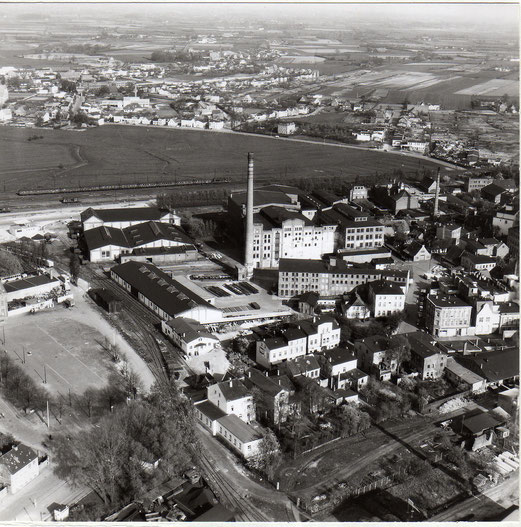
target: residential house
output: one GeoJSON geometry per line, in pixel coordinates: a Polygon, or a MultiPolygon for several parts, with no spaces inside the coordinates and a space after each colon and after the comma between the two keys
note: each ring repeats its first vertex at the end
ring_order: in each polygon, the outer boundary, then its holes
{"type": "Polygon", "coordinates": [[[437,227],[436,232],[436,238],[442,240],[453,240],[455,244],[458,243],[461,237],[462,233],[462,227],[458,225],[452,224],[448,224],[437,227]]]}
{"type": "Polygon", "coordinates": [[[334,377],[338,375],[352,370],[357,367],[358,360],[354,351],[338,347],[322,353],[322,362],[321,366],[322,372],[325,377],[334,377]]]}
{"type": "Polygon", "coordinates": [[[431,258],[431,254],[423,244],[419,242],[415,241],[405,246],[403,253],[406,258],[411,260],[414,262],[430,260],[431,258]]]}
{"type": "Polygon", "coordinates": [[[425,305],[425,324],[429,332],[436,337],[449,337],[462,335],[466,335],[471,322],[472,307],[456,296],[428,294],[426,298],[425,305]]]}
{"type": "Polygon", "coordinates": [[[477,255],[466,252],[461,255],[461,264],[465,270],[470,272],[475,271],[491,271],[497,264],[497,259],[493,257],[481,255],[477,255]]]}
{"type": "Polygon", "coordinates": [[[318,380],[320,376],[320,366],[315,356],[313,354],[299,357],[286,363],[286,370],[290,378],[294,378],[300,376],[304,376],[313,379],[318,380]]]}
{"type": "Polygon", "coordinates": [[[350,319],[357,319],[364,320],[371,317],[371,309],[364,301],[360,296],[356,290],[345,296],[343,300],[340,305],[341,312],[344,317],[350,319]]]}
{"type": "Polygon", "coordinates": [[[252,422],[255,418],[255,405],[251,391],[247,389],[243,382],[237,379],[226,381],[212,385],[208,387],[208,401],[227,414],[235,414],[238,418],[247,423],[252,422]]]}
{"type": "Polygon", "coordinates": [[[403,311],[405,307],[405,298],[406,296],[401,287],[396,283],[384,280],[378,280],[367,283],[369,295],[369,303],[372,314],[375,317],[382,317],[403,311]]]}
{"type": "Polygon", "coordinates": [[[379,380],[390,380],[392,373],[396,372],[398,365],[397,360],[389,355],[389,351],[392,347],[392,343],[388,337],[378,335],[355,340],[354,345],[358,360],[358,364],[362,370],[376,375],[379,380]]]}
{"type": "Polygon", "coordinates": [[[504,236],[508,234],[510,228],[513,227],[515,222],[519,215],[519,212],[515,210],[511,207],[505,207],[501,210],[496,212],[492,220],[492,224],[493,228],[497,228],[499,235],[504,236]]]}
{"type": "Polygon", "coordinates": [[[277,425],[287,420],[290,409],[289,405],[290,391],[286,387],[287,383],[290,382],[288,378],[282,380],[282,376],[276,378],[267,376],[254,367],[247,370],[243,381],[244,385],[250,390],[254,388],[258,390],[258,397],[256,398],[256,419],[261,422],[266,421],[277,425]]]}
{"type": "Polygon", "coordinates": [[[489,412],[478,410],[475,414],[470,416],[464,415],[454,419],[451,425],[454,431],[462,436],[465,440],[467,447],[474,451],[478,450],[483,447],[492,444],[496,436],[496,429],[504,423],[500,421],[489,412]]]}
{"type": "Polygon", "coordinates": [[[8,487],[11,494],[15,494],[39,475],[39,469],[38,456],[37,452],[30,447],[24,444],[19,444],[11,447],[11,449],[4,454],[0,456],[0,480],[4,486],[8,487]]]}
{"type": "Polygon", "coordinates": [[[409,363],[412,368],[419,372],[422,380],[430,380],[439,379],[443,374],[447,361],[447,353],[435,346],[435,340],[424,333],[417,332],[404,335],[408,340],[410,347],[411,358],[409,363]]]}
{"type": "Polygon", "coordinates": [[[217,420],[217,435],[222,438],[231,449],[247,459],[257,454],[262,440],[262,436],[257,430],[250,426],[234,414],[229,414],[217,420]]]}
{"type": "Polygon", "coordinates": [[[180,317],[172,319],[167,322],[163,320],[161,323],[162,332],[166,335],[179,347],[183,350],[185,357],[192,357],[202,355],[211,351],[219,344],[219,340],[214,335],[207,331],[205,327],[195,320],[180,317]]]}

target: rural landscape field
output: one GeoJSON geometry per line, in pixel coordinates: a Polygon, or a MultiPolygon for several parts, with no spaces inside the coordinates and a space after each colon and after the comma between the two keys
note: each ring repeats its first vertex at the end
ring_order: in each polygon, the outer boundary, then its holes
{"type": "Polygon", "coordinates": [[[139,127],[107,126],[78,132],[74,131],[38,130],[41,139],[27,140],[36,134],[32,130],[0,128],[0,156],[3,162],[0,171],[0,185],[9,193],[28,188],[66,187],[151,181],[173,180],[177,178],[224,177],[238,180],[243,178],[246,152],[255,152],[258,179],[280,181],[287,177],[333,176],[352,178],[401,169],[406,173],[413,173],[424,168],[431,169],[437,166],[435,161],[403,155],[335,146],[325,143],[300,142],[274,138],[192,130],[165,130],[139,127]]]}

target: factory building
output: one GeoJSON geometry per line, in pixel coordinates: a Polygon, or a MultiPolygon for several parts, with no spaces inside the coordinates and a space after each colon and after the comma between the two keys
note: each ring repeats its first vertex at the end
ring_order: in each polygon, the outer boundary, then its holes
{"type": "Polygon", "coordinates": [[[405,271],[350,267],[342,260],[331,259],[329,262],[321,260],[293,259],[281,259],[279,265],[278,295],[282,298],[290,298],[311,291],[317,292],[321,296],[335,295],[339,296],[354,289],[358,285],[377,280],[385,280],[393,282],[399,285],[406,294],[409,280],[409,272],[405,271]]]}

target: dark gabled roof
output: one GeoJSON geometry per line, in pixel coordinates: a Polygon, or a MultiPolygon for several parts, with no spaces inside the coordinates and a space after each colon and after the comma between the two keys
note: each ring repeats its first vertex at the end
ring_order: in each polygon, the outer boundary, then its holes
{"type": "Polygon", "coordinates": [[[312,190],[312,196],[317,199],[321,202],[326,206],[331,206],[337,202],[343,199],[343,198],[332,193],[324,190],[312,190]]]}
{"type": "Polygon", "coordinates": [[[204,400],[203,402],[194,404],[195,408],[197,409],[212,421],[216,421],[227,414],[208,400],[204,400]]]}
{"type": "Polygon", "coordinates": [[[310,292],[304,293],[300,296],[299,301],[305,303],[309,304],[311,307],[316,306],[320,297],[320,296],[317,292],[311,291],[310,292]]]}
{"type": "Polygon", "coordinates": [[[405,248],[404,247],[404,252],[412,256],[416,255],[424,246],[421,242],[413,241],[412,243],[405,248]]]}
{"type": "Polygon", "coordinates": [[[270,337],[272,338],[268,338],[264,339],[264,343],[269,350],[272,350],[282,348],[286,346],[287,344],[285,340],[283,338],[279,337],[270,337]]]}
{"type": "Polygon", "coordinates": [[[344,373],[340,374],[341,379],[346,379],[350,381],[355,381],[364,378],[368,377],[368,374],[361,370],[357,368],[354,368],[354,369],[344,373]]]}
{"type": "Polygon", "coordinates": [[[372,335],[374,336],[366,337],[361,339],[357,339],[355,342],[363,343],[372,353],[383,351],[385,351],[390,348],[389,338],[385,336],[381,335],[372,335]]]}
{"type": "Polygon", "coordinates": [[[9,451],[0,457],[0,464],[4,465],[10,474],[14,475],[38,457],[37,453],[30,447],[24,444],[21,444],[14,446],[9,451]]]}
{"type": "Polygon", "coordinates": [[[315,324],[314,324],[310,321],[302,321],[304,322],[299,322],[298,325],[299,329],[307,335],[307,336],[314,335],[318,334],[318,330],[315,324]]]}
{"type": "Polygon", "coordinates": [[[506,303],[500,303],[499,306],[499,313],[519,313],[520,309],[519,304],[513,302],[510,302],[506,303]]]}
{"type": "Polygon", "coordinates": [[[205,327],[195,320],[182,317],[169,320],[167,323],[178,335],[180,335],[185,342],[191,342],[201,337],[218,341],[217,337],[207,331],[205,327]]]}
{"type": "Polygon", "coordinates": [[[466,253],[461,256],[474,264],[481,264],[494,263],[498,260],[494,257],[490,257],[485,255],[475,255],[470,253],[466,253]]]}
{"type": "Polygon", "coordinates": [[[427,296],[427,300],[437,307],[471,307],[467,303],[460,299],[459,297],[451,295],[437,295],[431,294],[427,296]]]}
{"type": "Polygon", "coordinates": [[[199,522],[229,522],[233,521],[235,517],[235,513],[229,510],[219,503],[215,504],[217,505],[212,505],[212,507],[200,515],[194,518],[194,521],[199,522]]]}
{"type": "Polygon", "coordinates": [[[91,217],[95,217],[104,222],[133,221],[138,221],[142,222],[151,221],[157,221],[169,213],[160,210],[156,207],[142,207],[140,208],[125,208],[97,209],[89,208],[81,213],[81,221],[83,222],[91,217]]]}
{"type": "Polygon", "coordinates": [[[291,341],[302,339],[306,339],[306,334],[297,327],[290,327],[286,329],[282,332],[282,333],[284,337],[288,342],[291,341]]]}
{"type": "Polygon", "coordinates": [[[467,430],[473,435],[480,435],[485,431],[489,429],[494,428],[501,424],[488,412],[483,412],[474,416],[465,418],[462,422],[462,428],[467,430]]]}
{"type": "Polygon", "coordinates": [[[231,401],[241,399],[250,396],[250,393],[246,387],[239,379],[234,379],[229,381],[225,381],[218,384],[218,386],[223,394],[223,395],[227,401],[231,401]]]}
{"type": "Polygon", "coordinates": [[[495,197],[502,194],[506,192],[505,188],[495,183],[491,183],[481,189],[481,192],[487,194],[487,195],[495,197]]]}
{"type": "Polygon", "coordinates": [[[322,354],[325,358],[328,363],[332,365],[337,365],[356,360],[356,356],[354,351],[343,348],[338,347],[333,349],[324,351],[322,354]]]}
{"type": "Polygon", "coordinates": [[[247,370],[246,375],[244,380],[244,384],[248,387],[250,383],[258,387],[262,391],[273,397],[277,395],[282,391],[288,391],[283,385],[281,379],[274,379],[270,377],[265,375],[256,368],[251,368],[247,370]]]}
{"type": "Polygon", "coordinates": [[[416,355],[423,359],[435,355],[444,353],[438,348],[432,344],[431,340],[427,334],[418,332],[413,333],[409,333],[404,335],[408,341],[410,345],[411,353],[416,355]]]}
{"type": "Polygon", "coordinates": [[[253,428],[247,424],[234,414],[229,414],[219,419],[218,423],[236,437],[243,443],[248,443],[261,438],[260,434],[253,428]]]}
{"type": "Polygon", "coordinates": [[[152,264],[131,261],[111,267],[111,271],[144,295],[171,317],[175,317],[181,313],[198,306],[214,310],[217,309],[198,295],[175,280],[152,264]]]}
{"type": "Polygon", "coordinates": [[[514,347],[505,350],[486,352],[482,352],[472,357],[468,356],[456,357],[456,360],[479,375],[485,377],[488,382],[497,382],[519,376],[519,350],[514,347]]]}
{"type": "Polygon", "coordinates": [[[319,363],[318,362],[314,355],[308,355],[304,356],[301,356],[289,361],[287,361],[286,366],[289,375],[293,377],[304,374],[308,372],[313,371],[320,369],[319,363]]]}
{"type": "Polygon", "coordinates": [[[351,206],[344,203],[334,204],[333,208],[337,211],[351,220],[358,218],[368,218],[369,214],[361,211],[351,206]]]}
{"type": "Polygon", "coordinates": [[[88,230],[84,232],[85,241],[89,250],[97,249],[109,245],[111,245],[128,248],[133,248],[137,247],[160,240],[167,240],[177,242],[186,245],[192,245],[192,240],[177,226],[167,223],[149,221],[120,229],[104,226],[88,230]]]}

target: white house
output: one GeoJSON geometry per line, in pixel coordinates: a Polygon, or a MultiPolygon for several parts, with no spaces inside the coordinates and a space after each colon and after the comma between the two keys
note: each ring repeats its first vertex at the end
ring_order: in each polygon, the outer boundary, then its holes
{"type": "Polygon", "coordinates": [[[250,392],[240,380],[234,379],[235,380],[225,381],[208,387],[208,400],[218,408],[227,414],[235,414],[238,418],[247,423],[255,419],[255,404],[252,396],[250,392]]]}
{"type": "Polygon", "coordinates": [[[224,439],[225,443],[231,447],[231,449],[235,451],[245,458],[251,457],[257,454],[262,440],[262,435],[253,428],[233,414],[220,418],[217,422],[217,435],[224,439]]]}
{"type": "Polygon", "coordinates": [[[369,295],[371,311],[374,317],[382,317],[403,311],[405,307],[405,300],[406,296],[402,289],[398,284],[384,280],[377,280],[368,284],[369,288],[369,295]]]}
{"type": "Polygon", "coordinates": [[[39,475],[38,454],[31,448],[23,444],[14,446],[6,453],[0,456],[0,479],[5,487],[6,485],[13,495],[39,475]]]}
{"type": "Polygon", "coordinates": [[[198,323],[197,321],[180,317],[169,321],[161,321],[162,332],[166,335],[179,347],[184,351],[185,356],[190,357],[202,355],[213,350],[219,342],[217,338],[206,330],[205,327],[198,323]]]}

